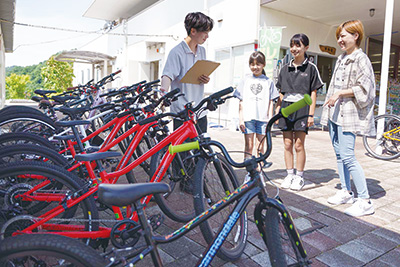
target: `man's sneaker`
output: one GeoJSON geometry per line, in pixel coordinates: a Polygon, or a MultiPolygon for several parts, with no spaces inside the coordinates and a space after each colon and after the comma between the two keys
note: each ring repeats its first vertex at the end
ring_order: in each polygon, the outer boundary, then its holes
{"type": "Polygon", "coordinates": [[[343,189],[339,191],[333,196],[328,198],[327,202],[334,205],[343,204],[350,204],[354,203],[354,197],[353,192],[350,192],[350,193],[345,189],[343,189]]]}
{"type": "Polygon", "coordinates": [[[298,191],[302,189],[304,185],[304,179],[300,176],[296,175],[295,174],[292,182],[290,186],[291,191],[292,190],[294,190],[298,191]]]}
{"type": "Polygon", "coordinates": [[[372,203],[361,199],[357,199],[355,203],[350,207],[345,210],[344,213],[351,216],[357,217],[366,215],[370,215],[374,213],[374,209],[372,203]]]}
{"type": "Polygon", "coordinates": [[[290,174],[288,174],[284,179],[282,183],[281,184],[281,188],[286,189],[290,188],[291,185],[293,181],[294,177],[294,175],[290,174]]]}

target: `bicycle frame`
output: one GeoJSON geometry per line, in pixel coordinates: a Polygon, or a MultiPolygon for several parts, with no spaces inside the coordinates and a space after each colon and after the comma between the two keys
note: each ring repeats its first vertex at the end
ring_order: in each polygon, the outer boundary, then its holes
{"type": "MultiPolygon", "coordinates": [[[[100,227],[99,231],[83,231],[83,226],[77,225],[46,224],[46,222],[60,214],[65,210],[65,207],[69,208],[77,204],[84,199],[94,194],[98,189],[98,185],[95,181],[94,185],[85,193],[75,199],[67,199],[64,204],[58,206],[40,216],[41,220],[26,228],[13,234],[14,235],[22,233],[30,233],[38,227],[47,230],[53,230],[52,234],[56,234],[63,235],[75,238],[105,238],[109,237],[111,229],[104,227],[100,227]],[[62,229],[69,232],[61,232],[62,229]]],[[[116,183],[118,177],[125,174],[133,169],[165,147],[170,144],[175,145],[182,144],[187,138],[194,138],[198,136],[193,120],[189,120],[184,122],[182,126],[177,129],[151,149],[130,164],[124,167],[121,163],[122,169],[108,173],[104,170],[99,173],[102,183],[116,183]]],[[[25,193],[17,196],[25,201],[30,201],[34,200],[41,201],[56,201],[61,202],[65,200],[65,195],[57,194],[36,193],[34,192],[50,183],[50,181],[46,180],[25,193]]],[[[128,131],[115,140],[104,147],[104,150],[114,146],[119,140],[124,138],[132,132],[137,131],[137,138],[134,138],[127,151],[128,153],[133,152],[139,143],[141,138],[150,126],[155,123],[152,123],[141,126],[137,124],[128,131]]],[[[163,158],[160,165],[149,182],[160,182],[175,156],[168,153],[166,153],[163,158]]],[[[117,220],[123,220],[121,209],[113,206],[112,208],[117,220]]],[[[81,162],[74,165],[75,166],[85,164],[90,169],[89,174],[94,176],[93,180],[96,181],[90,162],[81,162]]],[[[142,205],[150,202],[152,195],[148,195],[141,200],[142,205]]],[[[138,216],[136,212],[131,213],[127,215],[133,220],[138,222],[138,216]]]]}

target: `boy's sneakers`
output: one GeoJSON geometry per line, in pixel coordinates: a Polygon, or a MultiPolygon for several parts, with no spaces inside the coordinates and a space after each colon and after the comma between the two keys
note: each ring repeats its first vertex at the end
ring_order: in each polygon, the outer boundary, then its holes
{"type": "Polygon", "coordinates": [[[284,189],[288,189],[290,188],[294,178],[294,175],[290,174],[288,174],[284,179],[282,183],[281,184],[281,188],[284,189]]]}
{"type": "Polygon", "coordinates": [[[334,205],[343,204],[350,204],[354,203],[354,197],[353,192],[350,192],[350,193],[345,189],[343,189],[339,191],[333,196],[328,198],[327,202],[334,205]]]}
{"type": "Polygon", "coordinates": [[[290,186],[291,191],[292,190],[294,190],[298,191],[302,189],[305,183],[304,184],[304,180],[301,176],[295,175],[294,174],[292,182],[290,186]]]}
{"type": "Polygon", "coordinates": [[[355,203],[350,207],[345,210],[344,213],[351,216],[357,217],[366,215],[370,215],[374,213],[374,209],[372,204],[369,200],[368,202],[364,200],[360,199],[357,199],[355,203]]]}

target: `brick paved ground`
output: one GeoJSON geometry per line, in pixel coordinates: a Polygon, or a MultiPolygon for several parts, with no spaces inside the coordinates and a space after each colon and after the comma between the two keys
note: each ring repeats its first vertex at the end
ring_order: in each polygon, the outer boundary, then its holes
{"type": "MultiPolygon", "coordinates": [[[[356,144],[356,155],[365,172],[371,197],[376,211],[374,215],[358,218],[347,217],[342,211],[350,205],[332,206],[325,201],[339,189],[339,180],[336,168],[336,162],[327,131],[311,131],[306,139],[307,161],[305,174],[306,184],[303,190],[299,192],[281,190],[280,195],[284,202],[291,212],[314,266],[400,266],[400,178],[398,172],[400,165],[400,159],[389,161],[383,161],[372,158],[366,154],[362,144],[362,138],[358,137],[356,144]]],[[[193,266],[205,248],[205,242],[197,228],[188,235],[170,244],[160,246],[163,261],[166,266],[193,266]]],[[[217,258],[212,262],[212,266],[269,266],[266,248],[256,229],[252,215],[253,208],[249,206],[250,217],[248,244],[240,260],[232,263],[223,261],[217,258]]],[[[276,184],[280,184],[285,174],[283,155],[282,137],[278,134],[273,140],[273,152],[269,160],[274,163],[268,170],[268,175],[276,184]]],[[[240,133],[227,130],[216,130],[210,129],[211,137],[224,143],[228,149],[234,151],[243,150],[243,138],[240,133]]],[[[169,233],[178,228],[178,224],[166,219],[163,225],[157,231],[162,234],[169,233]]],[[[242,181],[245,174],[245,170],[235,170],[242,181]]],[[[268,189],[271,194],[275,194],[275,188],[268,184],[268,189]]],[[[149,262],[145,261],[137,266],[148,266],[149,262]]],[[[238,154],[234,157],[239,161],[243,156],[238,154]]],[[[148,211],[156,209],[158,207],[149,207],[148,211]]]]}

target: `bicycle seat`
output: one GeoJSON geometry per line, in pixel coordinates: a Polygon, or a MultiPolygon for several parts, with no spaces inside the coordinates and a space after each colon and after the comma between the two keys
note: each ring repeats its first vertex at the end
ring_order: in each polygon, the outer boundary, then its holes
{"type": "Polygon", "coordinates": [[[44,97],[46,94],[57,93],[57,91],[51,90],[42,90],[38,89],[33,92],[37,94],[38,94],[44,97]]]}
{"type": "Polygon", "coordinates": [[[62,104],[69,100],[74,100],[79,99],[79,97],[73,96],[54,96],[51,98],[55,101],[57,101],[57,102],[62,104]]]}
{"type": "Polygon", "coordinates": [[[59,108],[59,111],[74,118],[81,115],[87,111],[91,110],[90,109],[89,107],[73,108],[65,107],[63,106],[59,108]]]}
{"type": "Polygon", "coordinates": [[[166,193],[170,191],[169,185],[164,183],[138,183],[134,184],[99,184],[98,195],[100,201],[107,205],[119,206],[120,207],[129,205],[139,200],[146,195],[162,193],[166,193]]]}

